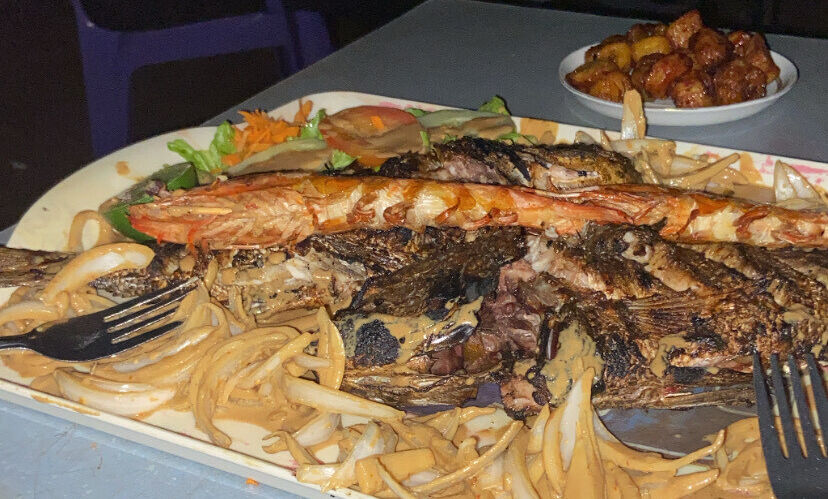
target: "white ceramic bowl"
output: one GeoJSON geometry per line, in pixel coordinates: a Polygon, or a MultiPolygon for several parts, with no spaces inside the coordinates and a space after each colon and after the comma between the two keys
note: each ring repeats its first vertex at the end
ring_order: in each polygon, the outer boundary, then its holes
{"type": "MultiPolygon", "coordinates": [[[[797,68],[790,60],[778,53],[771,51],[772,58],[780,69],[780,77],[767,86],[767,95],[759,99],[729,105],[700,108],[677,108],[671,100],[661,100],[645,103],[645,113],[648,124],[668,126],[694,126],[718,124],[738,120],[756,114],[769,106],[790,90],[797,80],[798,76],[797,68]]],[[[585,52],[593,45],[587,45],[569,54],[561,62],[559,68],[559,78],[563,86],[574,95],[579,102],[588,108],[605,116],[620,119],[622,115],[622,104],[601,99],[582,92],[567,83],[565,76],[584,63],[585,52]]]]}

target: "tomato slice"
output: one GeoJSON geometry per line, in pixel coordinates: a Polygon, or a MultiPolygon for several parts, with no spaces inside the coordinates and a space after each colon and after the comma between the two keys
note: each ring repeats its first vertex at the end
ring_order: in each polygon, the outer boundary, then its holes
{"type": "Polygon", "coordinates": [[[420,150],[423,146],[419,131],[423,130],[416,118],[405,111],[393,108],[377,106],[359,106],[341,111],[325,118],[319,125],[319,129],[328,145],[333,148],[338,149],[352,156],[359,157],[359,162],[367,166],[379,166],[388,158],[407,152],[420,150]]]}

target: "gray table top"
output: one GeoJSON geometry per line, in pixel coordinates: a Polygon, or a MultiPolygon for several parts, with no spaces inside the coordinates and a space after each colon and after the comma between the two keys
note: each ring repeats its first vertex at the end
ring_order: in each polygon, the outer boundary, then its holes
{"type": "MultiPolygon", "coordinates": [[[[472,108],[495,93],[505,97],[514,114],[616,130],[618,123],[579,106],[557,82],[558,61],[574,49],[626,29],[633,20],[452,0],[433,0],[208,122],[214,125],[225,119],[236,120],[236,109],[273,108],[304,95],[328,90],[353,90],[472,108]]],[[[0,401],[0,467],[5,472],[0,480],[0,497],[170,497],[287,497],[291,495],[266,487],[245,485],[244,479],[17,406],[0,401]]],[[[789,94],[760,115],[735,123],[697,128],[651,127],[651,135],[823,161],[828,161],[825,118],[828,108],[820,75],[828,48],[828,41],[781,36],[768,36],[771,47],[791,59],[799,68],[800,80],[789,94]]]]}
{"type": "MultiPolygon", "coordinates": [[[[625,32],[635,20],[542,9],[523,8],[461,0],[432,0],[321,61],[255,96],[211,120],[207,124],[217,124],[226,119],[238,121],[236,110],[255,108],[272,109],[293,99],[321,91],[349,90],[471,108],[496,94],[505,98],[512,113],[519,116],[543,118],[578,125],[617,130],[619,122],[582,107],[560,84],[557,73],[560,61],[573,50],[602,39],[611,34],[625,32]]],[[[800,79],[789,93],[765,111],[741,121],[705,127],[649,127],[648,134],[660,137],[828,162],[827,124],[828,98],[823,78],[828,51],[828,40],[768,35],[770,48],[789,58],[798,67],[800,79]]]]}

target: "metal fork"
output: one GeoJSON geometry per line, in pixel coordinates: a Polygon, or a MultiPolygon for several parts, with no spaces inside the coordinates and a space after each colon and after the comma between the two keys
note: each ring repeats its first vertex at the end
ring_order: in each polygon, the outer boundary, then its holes
{"type": "Polygon", "coordinates": [[[754,353],[753,376],[762,445],[769,477],[774,492],[778,498],[828,497],[828,459],[823,455],[816,437],[815,426],[819,425],[825,436],[825,429],[828,424],[828,399],[825,392],[821,370],[811,353],[805,356],[815,402],[817,421],[812,423],[812,415],[803,388],[798,364],[793,356],[789,356],[787,362],[790,372],[789,383],[792,389],[804,442],[804,453],[799,444],[786,388],[784,384],[777,354],[771,355],[771,380],[787,452],[783,448],[779,438],[765,376],[759,355],[754,353]]]}
{"type": "Polygon", "coordinates": [[[181,325],[181,321],[174,321],[153,329],[149,329],[175,313],[181,300],[195,287],[198,278],[191,278],[158,291],[144,295],[98,312],[69,319],[60,320],[44,324],[25,334],[14,336],[0,337],[0,350],[16,348],[28,349],[58,360],[69,361],[90,361],[110,356],[132,348],[163,335],[181,325]]]}

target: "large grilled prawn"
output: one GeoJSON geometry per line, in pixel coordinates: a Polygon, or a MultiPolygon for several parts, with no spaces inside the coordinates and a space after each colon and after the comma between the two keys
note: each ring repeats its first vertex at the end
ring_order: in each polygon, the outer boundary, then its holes
{"type": "Polygon", "coordinates": [[[315,233],[332,233],[363,228],[405,227],[416,230],[426,227],[454,227],[471,230],[486,226],[520,226],[558,234],[570,234],[580,231],[590,221],[600,224],[625,223],[636,225],[659,225],[661,236],[672,240],[690,242],[738,242],[771,247],[790,245],[828,247],[828,213],[790,210],[696,191],[687,191],[652,185],[607,185],[555,193],[520,187],[377,177],[339,177],[311,174],[266,174],[236,179],[173,194],[150,203],[131,206],[130,221],[134,227],[162,241],[198,245],[211,249],[290,246],[315,233]]]}

